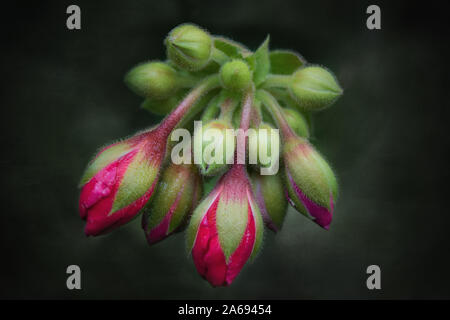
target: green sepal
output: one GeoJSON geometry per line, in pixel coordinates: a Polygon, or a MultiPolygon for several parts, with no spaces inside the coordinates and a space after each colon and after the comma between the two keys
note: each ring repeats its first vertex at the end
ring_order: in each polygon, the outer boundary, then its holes
{"type": "Polygon", "coordinates": [[[112,208],[109,214],[113,214],[117,211],[129,205],[144,195],[146,191],[148,191],[156,179],[159,172],[159,164],[150,163],[149,159],[144,158],[144,152],[142,152],[137,154],[128,166],[120,184],[114,200],[112,208]]]}
{"type": "MultiPolygon", "coordinates": [[[[235,251],[241,242],[248,223],[248,204],[246,195],[242,195],[239,199],[231,199],[230,195],[222,195],[219,201],[216,213],[216,225],[220,244],[225,256],[227,263],[230,257],[235,251]]],[[[246,192],[243,189],[242,192],[246,192]]]]}
{"type": "Polygon", "coordinates": [[[170,211],[173,205],[176,205],[171,218],[168,231],[169,234],[179,227],[185,218],[192,205],[195,188],[195,178],[194,173],[195,167],[189,169],[188,165],[179,165],[171,164],[165,169],[163,173],[150,203],[148,203],[142,213],[148,215],[147,228],[148,231],[159,225],[170,211]]]}
{"type": "Polygon", "coordinates": [[[250,261],[253,261],[256,257],[260,251],[263,240],[264,234],[264,225],[262,217],[259,209],[255,200],[252,198],[250,202],[250,206],[252,210],[255,223],[255,243],[252,252],[250,256],[250,261]]]}
{"type": "Polygon", "coordinates": [[[215,37],[214,38],[214,45],[215,47],[223,52],[231,58],[244,58],[250,54],[252,53],[243,45],[239,43],[224,37],[217,36],[215,37]]]}
{"type": "Polygon", "coordinates": [[[253,83],[257,86],[263,82],[270,71],[269,45],[270,36],[267,36],[267,38],[255,52],[255,53],[248,57],[246,59],[250,66],[253,71],[253,83]]]}
{"type": "Polygon", "coordinates": [[[269,57],[270,55],[270,64],[271,68],[270,72],[273,74],[290,75],[305,64],[306,62],[303,57],[293,51],[287,50],[276,50],[270,52],[269,57]]]}
{"type": "Polygon", "coordinates": [[[255,193],[257,193],[257,186],[260,191],[263,198],[265,207],[268,215],[277,228],[280,230],[283,224],[287,209],[287,200],[285,196],[283,180],[282,180],[280,171],[274,175],[261,175],[256,172],[252,172],[251,176],[255,193]]]}
{"type": "Polygon", "coordinates": [[[127,153],[131,150],[131,146],[125,142],[120,142],[115,145],[111,146],[105,150],[100,153],[97,157],[90,162],[85,171],[80,181],[79,186],[80,187],[89,182],[92,178],[96,174],[101,170],[111,163],[127,153]]]}

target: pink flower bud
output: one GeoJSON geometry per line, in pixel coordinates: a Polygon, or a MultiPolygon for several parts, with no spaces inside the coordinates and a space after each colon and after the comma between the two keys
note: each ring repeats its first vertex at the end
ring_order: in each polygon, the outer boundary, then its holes
{"type": "Polygon", "coordinates": [[[245,169],[242,165],[234,165],[220,180],[213,190],[200,204],[195,210],[191,218],[187,233],[188,249],[191,253],[198,273],[214,286],[226,286],[230,285],[250,257],[254,257],[260,248],[263,231],[263,222],[252,191],[245,169]]]}
{"type": "Polygon", "coordinates": [[[86,235],[98,235],[109,231],[128,222],[135,217],[151,197],[158,181],[160,168],[165,156],[168,137],[177,124],[188,114],[194,111],[190,108],[206,93],[219,85],[218,76],[213,76],[205,79],[182,100],[177,108],[170,113],[157,128],[136,135],[126,140],[104,148],[88,166],[80,184],[82,188],[79,203],[81,217],[87,220],[85,231],[86,235]]]}
{"type": "Polygon", "coordinates": [[[89,236],[106,233],[113,229],[130,221],[148,201],[152,195],[158,180],[159,169],[165,153],[166,141],[161,138],[161,130],[155,129],[138,134],[126,140],[105,147],[89,164],[80,183],[81,191],[79,206],[81,218],[86,220],[85,234],[89,236]]]}
{"type": "Polygon", "coordinates": [[[174,232],[181,231],[185,226],[189,215],[200,199],[202,191],[201,178],[195,165],[182,164],[178,165],[171,163],[164,170],[154,195],[151,200],[144,208],[142,218],[142,226],[149,244],[153,244],[162,240],[174,232]]]}
{"type": "Polygon", "coordinates": [[[287,185],[288,200],[298,211],[314,221],[323,228],[328,229],[331,222],[337,194],[337,184],[336,179],[332,170],[320,154],[305,139],[295,136],[289,136],[286,140],[283,148],[283,152],[287,185]]]}

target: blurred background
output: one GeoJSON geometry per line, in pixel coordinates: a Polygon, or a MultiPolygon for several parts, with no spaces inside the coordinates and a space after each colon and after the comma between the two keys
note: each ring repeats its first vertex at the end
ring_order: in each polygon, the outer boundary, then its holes
{"type": "Polygon", "coordinates": [[[420,7],[407,2],[231,0],[227,1],[57,1],[31,5],[5,4],[2,17],[2,51],[1,155],[0,274],[0,298],[167,299],[367,299],[450,298],[448,211],[448,125],[449,77],[446,69],[449,55],[445,10],[431,1],[420,7]],[[270,33],[272,49],[286,48],[297,51],[310,62],[326,66],[336,74],[345,91],[343,97],[331,108],[316,115],[313,142],[332,164],[340,181],[340,196],[330,232],[324,231],[293,210],[289,211],[282,231],[276,235],[266,231],[262,252],[252,264],[246,266],[231,287],[214,289],[198,275],[192,261],[185,253],[184,234],[177,234],[153,247],[147,245],[138,219],[108,235],[94,238],[85,238],[77,206],[79,192],[77,185],[85,166],[100,146],[157,123],[162,119],[138,108],[142,100],[125,87],[122,76],[141,61],[165,58],[164,37],[172,28],[183,22],[193,22],[216,34],[224,35],[255,49],[270,33]],[[82,272],[82,290],[69,291],[66,287],[66,267],[72,264],[80,265],[82,272]],[[370,3],[381,6],[382,30],[371,31],[366,28],[366,8],[370,3]],[[72,32],[66,28],[66,9],[71,3],[81,7],[82,30],[72,32]],[[368,291],[366,267],[373,264],[381,266],[381,290],[368,291]]]}

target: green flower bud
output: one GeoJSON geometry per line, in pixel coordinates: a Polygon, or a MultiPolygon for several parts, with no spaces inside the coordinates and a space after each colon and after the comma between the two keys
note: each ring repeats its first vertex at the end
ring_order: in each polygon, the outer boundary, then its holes
{"type": "Polygon", "coordinates": [[[172,61],[181,68],[191,71],[198,71],[207,65],[210,60],[212,51],[212,40],[209,34],[197,26],[190,24],[186,24],[176,27],[171,31],[166,39],[165,43],[167,47],[167,54],[170,60],[172,61]]]}
{"type": "Polygon", "coordinates": [[[191,212],[196,206],[201,196],[202,191],[201,184],[201,178],[196,167],[193,165],[182,164],[178,165],[171,163],[163,170],[160,180],[153,197],[143,209],[142,226],[144,230],[149,244],[153,244],[165,238],[173,233],[184,229],[186,223],[191,212]]]}
{"type": "Polygon", "coordinates": [[[291,95],[303,109],[312,111],[326,108],[332,104],[342,95],[343,91],[332,73],[322,67],[314,66],[308,66],[310,67],[301,68],[293,74],[289,90],[291,95]]]}
{"type": "Polygon", "coordinates": [[[276,165],[276,170],[278,170],[278,166],[280,147],[280,142],[278,130],[266,123],[261,123],[256,130],[249,130],[249,164],[257,164],[262,167],[268,168],[276,165]]]}
{"type": "Polygon", "coordinates": [[[138,95],[152,99],[165,99],[172,95],[179,88],[176,71],[168,65],[162,62],[148,62],[139,65],[130,70],[125,77],[125,81],[129,88],[138,95]]]}
{"type": "Polygon", "coordinates": [[[303,115],[297,111],[292,109],[283,108],[282,110],[285,118],[289,125],[293,130],[296,134],[302,137],[309,138],[309,127],[307,122],[303,115]]]}
{"type": "Polygon", "coordinates": [[[199,130],[198,127],[194,133],[194,157],[201,160],[199,167],[202,175],[211,176],[216,175],[224,171],[228,166],[228,165],[233,163],[235,147],[235,138],[231,126],[227,121],[215,119],[208,123],[199,130]]]}
{"type": "Polygon", "coordinates": [[[276,232],[280,230],[282,226],[287,210],[288,203],[286,198],[282,179],[279,174],[273,175],[261,175],[255,172],[252,172],[251,177],[255,198],[266,226],[273,231],[276,232]]]}
{"type": "Polygon", "coordinates": [[[242,91],[248,88],[251,83],[252,79],[251,71],[246,63],[242,60],[234,60],[224,64],[220,71],[220,76],[222,83],[224,87],[230,90],[237,91],[242,91]]]}

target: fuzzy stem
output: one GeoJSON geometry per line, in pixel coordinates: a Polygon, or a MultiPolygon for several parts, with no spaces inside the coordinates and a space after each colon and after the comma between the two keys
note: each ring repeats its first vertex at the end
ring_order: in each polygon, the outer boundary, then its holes
{"type": "Polygon", "coordinates": [[[159,126],[158,128],[162,133],[166,140],[172,131],[186,114],[189,111],[194,112],[196,108],[192,108],[201,97],[209,91],[219,86],[220,84],[218,74],[207,78],[203,81],[187,95],[181,103],[165,118],[159,126]]]}
{"type": "Polygon", "coordinates": [[[224,120],[230,123],[231,124],[235,108],[236,108],[237,104],[237,100],[233,97],[228,95],[224,97],[220,104],[220,113],[219,118],[224,120]]]}
{"type": "Polygon", "coordinates": [[[285,88],[289,86],[291,82],[292,77],[289,75],[279,75],[269,74],[264,82],[262,87],[265,88],[270,88],[274,87],[285,88]]]}
{"type": "Polygon", "coordinates": [[[178,84],[178,86],[181,88],[190,88],[196,86],[201,80],[201,78],[196,77],[186,73],[182,73],[184,74],[178,74],[178,80],[177,78],[178,84]]]}
{"type": "Polygon", "coordinates": [[[261,123],[263,121],[261,109],[261,102],[259,101],[254,101],[254,104],[252,105],[251,116],[251,125],[255,127],[258,127],[261,123]]]}
{"type": "Polygon", "coordinates": [[[213,61],[214,61],[220,65],[222,65],[231,59],[225,54],[225,53],[218,49],[213,46],[211,56],[213,61]]]}
{"type": "Polygon", "coordinates": [[[247,130],[249,129],[251,109],[254,101],[254,96],[255,90],[253,84],[244,95],[242,105],[242,112],[240,126],[240,130],[238,130],[237,138],[236,159],[235,165],[239,165],[243,166],[245,164],[246,154],[246,150],[247,130]]]}
{"type": "Polygon", "coordinates": [[[295,136],[295,134],[288,124],[282,112],[281,107],[276,100],[271,94],[266,91],[261,89],[256,92],[257,97],[263,104],[268,110],[276,121],[278,126],[281,130],[282,135],[285,139],[291,136],[295,136]]]}

